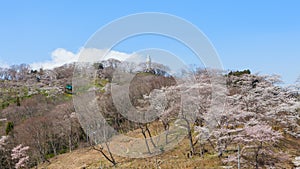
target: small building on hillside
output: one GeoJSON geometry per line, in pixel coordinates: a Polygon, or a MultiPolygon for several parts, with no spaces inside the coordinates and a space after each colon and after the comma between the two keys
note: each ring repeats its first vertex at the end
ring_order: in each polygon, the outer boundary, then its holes
{"type": "Polygon", "coordinates": [[[65,86],[65,92],[69,94],[72,94],[72,85],[68,84],[65,86]]]}

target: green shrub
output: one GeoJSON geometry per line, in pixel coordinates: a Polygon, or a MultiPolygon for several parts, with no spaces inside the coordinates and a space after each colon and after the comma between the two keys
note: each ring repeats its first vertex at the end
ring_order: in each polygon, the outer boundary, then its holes
{"type": "Polygon", "coordinates": [[[67,148],[62,148],[64,149],[59,150],[59,154],[63,154],[69,151],[68,150],[67,148]]]}
{"type": "Polygon", "coordinates": [[[46,159],[49,159],[54,157],[55,156],[54,153],[51,153],[46,155],[46,159]]]}
{"type": "Polygon", "coordinates": [[[247,70],[239,71],[231,71],[227,74],[230,76],[240,76],[246,74],[251,74],[251,72],[248,68],[247,70]]]}
{"type": "Polygon", "coordinates": [[[20,102],[20,98],[18,97],[17,96],[16,102],[17,106],[21,106],[20,102]]]}
{"type": "Polygon", "coordinates": [[[12,122],[8,122],[6,126],[6,135],[8,135],[14,128],[14,123],[12,122]]]}
{"type": "Polygon", "coordinates": [[[4,109],[9,106],[9,102],[4,102],[3,104],[2,102],[1,108],[4,109]]]}

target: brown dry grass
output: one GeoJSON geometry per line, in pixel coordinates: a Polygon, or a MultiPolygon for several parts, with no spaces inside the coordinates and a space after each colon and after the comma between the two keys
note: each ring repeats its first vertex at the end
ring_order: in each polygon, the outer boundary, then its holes
{"type": "MultiPolygon", "coordinates": [[[[119,157],[115,157],[118,162],[116,168],[124,169],[127,168],[139,168],[143,169],[152,168],[162,168],[166,169],[181,168],[192,169],[199,168],[203,169],[210,168],[220,168],[221,164],[220,160],[215,156],[207,154],[205,158],[203,158],[196,156],[188,159],[185,153],[189,149],[187,140],[185,140],[172,150],[160,155],[153,157],[148,158],[132,159],[119,157]]],[[[71,153],[63,154],[51,159],[51,163],[45,163],[38,166],[38,168],[43,169],[84,169],[82,168],[96,169],[101,166],[104,168],[113,168],[113,166],[102,157],[100,153],[94,150],[88,148],[72,151],[71,153]]]]}
{"type": "MultiPolygon", "coordinates": [[[[199,168],[203,169],[210,168],[220,168],[221,164],[219,158],[210,154],[206,154],[205,159],[198,156],[194,156],[191,158],[187,158],[187,153],[189,149],[188,141],[189,140],[185,139],[178,144],[175,148],[160,155],[152,157],[146,158],[135,158],[135,159],[119,157],[115,157],[118,163],[116,167],[121,169],[134,168],[148,169],[149,168],[160,168],[164,169],[183,168],[192,169],[199,168]]],[[[45,169],[81,169],[86,168],[93,169],[97,169],[101,166],[104,168],[114,168],[108,161],[104,159],[100,153],[90,148],[85,148],[83,149],[76,150],[72,152],[60,155],[51,159],[50,158],[51,163],[45,163],[38,166],[38,168],[45,169]]],[[[149,127],[154,136],[162,130],[162,126],[157,122],[153,122],[149,127]]],[[[127,133],[126,135],[137,138],[143,138],[139,129],[127,133]]]]}
{"type": "MultiPolygon", "coordinates": [[[[194,169],[198,168],[201,169],[205,169],[222,168],[222,163],[219,158],[211,154],[207,153],[203,159],[199,156],[194,156],[191,158],[187,158],[186,152],[188,152],[189,148],[187,139],[185,139],[173,149],[162,154],[157,156],[146,158],[138,158],[134,159],[119,157],[115,157],[118,163],[115,168],[126,169],[134,168],[141,169],[149,169],[147,168],[155,169],[159,168],[164,169],[194,169]]],[[[38,166],[39,169],[98,169],[100,166],[104,168],[114,168],[111,164],[102,157],[100,153],[92,149],[88,148],[76,150],[72,152],[60,155],[51,159],[50,158],[51,163],[45,163],[38,166]]],[[[290,153],[292,156],[299,155],[300,145],[300,140],[290,137],[286,136],[284,140],[278,145],[282,149],[290,153]]],[[[292,168],[291,166],[292,164],[287,162],[286,168],[292,168]]],[[[139,134],[136,130],[134,134],[139,134]]],[[[208,149],[210,147],[205,147],[208,149]]]]}
{"type": "MultiPolygon", "coordinates": [[[[205,169],[222,168],[222,163],[219,158],[211,154],[207,153],[204,158],[196,155],[191,158],[187,158],[187,153],[189,149],[188,142],[189,140],[185,139],[173,149],[162,154],[154,157],[134,159],[119,157],[115,157],[118,163],[116,167],[113,167],[109,162],[104,159],[100,153],[90,148],[86,148],[73,151],[73,152],[60,155],[51,159],[50,158],[51,163],[45,163],[38,166],[38,168],[45,169],[99,169],[100,166],[104,168],[137,169],[146,169],[151,168],[155,169],[159,168],[164,169],[205,169]]],[[[289,152],[293,155],[299,155],[299,149],[300,144],[298,139],[292,138],[287,136],[279,145],[281,149],[289,152]]],[[[286,168],[292,168],[291,163],[287,161],[286,168]]],[[[206,149],[210,149],[207,146],[206,149]]]]}
{"type": "MultiPolygon", "coordinates": [[[[138,158],[134,159],[114,156],[118,163],[115,168],[125,169],[133,168],[142,169],[146,169],[150,168],[157,169],[159,168],[164,169],[177,169],[175,168],[182,169],[180,168],[189,169],[205,169],[222,168],[222,163],[220,159],[216,156],[212,154],[206,153],[204,158],[196,155],[191,158],[187,158],[187,153],[189,150],[188,140],[184,139],[183,141],[178,144],[175,148],[160,155],[152,157],[146,158],[138,158]]],[[[51,159],[50,158],[51,163],[45,163],[38,166],[38,168],[45,169],[85,169],[83,168],[92,169],[97,169],[101,166],[103,168],[114,168],[100,153],[90,148],[86,148],[82,149],[76,150],[72,152],[60,155],[51,159]]],[[[285,135],[285,138],[277,145],[281,149],[293,156],[300,156],[300,140],[289,136],[285,135]]],[[[160,126],[158,122],[154,122],[149,126],[150,130],[154,133],[158,132],[162,130],[162,126],[160,126]]],[[[139,129],[127,133],[127,135],[133,137],[140,138],[142,137],[141,133],[139,129]]],[[[288,162],[286,164],[286,168],[291,168],[292,163],[288,162]]],[[[209,152],[213,152],[209,146],[205,147],[209,152]]],[[[195,146],[196,150],[199,150],[199,147],[195,146]]]]}

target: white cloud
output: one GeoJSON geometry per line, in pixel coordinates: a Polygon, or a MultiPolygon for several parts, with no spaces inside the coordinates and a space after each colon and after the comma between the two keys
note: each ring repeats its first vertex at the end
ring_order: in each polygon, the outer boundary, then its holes
{"type": "Polygon", "coordinates": [[[52,69],[55,67],[61,66],[65,64],[74,62],[78,60],[78,56],[75,54],[62,48],[59,48],[55,50],[51,53],[51,59],[50,61],[46,61],[42,62],[33,63],[30,65],[33,69],[37,69],[41,68],[46,69],[52,69]]]}
{"type": "Polygon", "coordinates": [[[116,59],[122,61],[127,61],[136,62],[138,63],[145,60],[139,55],[135,53],[132,53],[130,54],[117,51],[109,51],[106,49],[85,48],[84,48],[80,50],[79,55],[78,61],[81,62],[93,62],[101,60],[106,60],[111,58],[116,59]]]}
{"type": "Polygon", "coordinates": [[[65,49],[61,48],[58,48],[51,53],[51,60],[49,61],[39,62],[30,64],[30,65],[33,69],[37,69],[41,68],[46,69],[53,69],[53,68],[61,66],[68,63],[79,62],[77,61],[84,62],[91,62],[113,58],[122,61],[126,61],[137,62],[137,63],[145,60],[144,58],[139,55],[135,53],[130,54],[116,51],[110,51],[108,54],[106,49],[85,48],[82,48],[78,53],[74,53],[65,49]]]}

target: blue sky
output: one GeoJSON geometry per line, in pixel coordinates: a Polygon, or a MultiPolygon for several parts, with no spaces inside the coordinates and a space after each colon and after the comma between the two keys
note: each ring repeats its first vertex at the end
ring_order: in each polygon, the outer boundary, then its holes
{"type": "MultiPolygon", "coordinates": [[[[216,1],[212,0],[208,1],[155,1],[104,1],[31,1],[0,1],[0,63],[9,65],[13,64],[42,62],[47,60],[51,60],[51,56],[56,49],[61,48],[76,54],[94,32],[111,21],[126,15],[143,12],[163,12],[178,16],[187,20],[195,25],[205,33],[217,50],[225,69],[230,69],[235,70],[248,68],[255,72],[259,72],[262,74],[281,74],[285,83],[292,83],[296,80],[300,73],[300,1],[260,1],[256,0],[248,1],[216,1]]],[[[138,46],[124,45],[119,48],[122,52],[129,52],[138,46]]]]}

